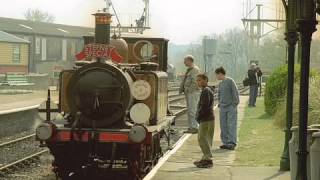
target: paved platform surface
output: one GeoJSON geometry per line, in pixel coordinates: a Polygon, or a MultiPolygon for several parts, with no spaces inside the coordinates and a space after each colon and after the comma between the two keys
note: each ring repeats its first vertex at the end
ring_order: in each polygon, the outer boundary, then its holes
{"type": "MultiPolygon", "coordinates": [[[[197,139],[197,135],[191,135],[184,143],[159,169],[152,179],[153,180],[290,180],[290,176],[289,172],[278,172],[279,167],[255,167],[237,166],[233,166],[233,162],[235,158],[235,151],[230,151],[218,149],[221,144],[219,136],[220,134],[218,111],[216,109],[215,113],[216,117],[216,121],[213,152],[214,160],[214,167],[209,169],[202,169],[196,168],[192,163],[202,157],[201,151],[198,145],[197,139]]],[[[241,120],[243,119],[244,111],[244,107],[246,106],[248,97],[246,96],[241,96],[241,102],[238,108],[238,120],[239,118],[238,128],[241,127],[241,120]]]]}
{"type": "MultiPolygon", "coordinates": [[[[47,92],[45,91],[34,91],[33,93],[27,94],[6,95],[0,95],[0,101],[1,99],[0,108],[0,112],[10,110],[22,108],[30,106],[33,106],[38,105],[42,103],[46,100],[47,92]]],[[[57,101],[58,97],[57,98],[58,92],[52,91],[52,99],[53,101],[57,101]]]]}

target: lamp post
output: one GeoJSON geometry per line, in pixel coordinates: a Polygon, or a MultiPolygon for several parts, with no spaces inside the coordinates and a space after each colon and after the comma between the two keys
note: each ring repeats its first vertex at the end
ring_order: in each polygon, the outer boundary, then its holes
{"type": "Polygon", "coordinates": [[[286,119],[285,140],[284,147],[280,162],[280,170],[282,171],[286,171],[290,170],[289,146],[288,144],[290,139],[292,135],[290,130],[292,126],[293,99],[294,79],[294,75],[295,49],[298,38],[298,35],[296,31],[296,23],[297,5],[296,0],[288,0],[288,5],[284,4],[284,6],[286,14],[286,25],[285,40],[287,41],[288,51],[287,61],[288,63],[288,74],[287,91],[286,114],[286,119]]]}
{"type": "Polygon", "coordinates": [[[310,50],[312,34],[316,29],[316,23],[317,25],[314,0],[300,0],[300,16],[298,20],[298,31],[300,32],[300,36],[302,48],[301,53],[301,67],[300,90],[299,115],[299,139],[298,162],[298,169],[297,180],[307,180],[307,136],[308,114],[308,97],[309,83],[310,61],[310,50]]]}

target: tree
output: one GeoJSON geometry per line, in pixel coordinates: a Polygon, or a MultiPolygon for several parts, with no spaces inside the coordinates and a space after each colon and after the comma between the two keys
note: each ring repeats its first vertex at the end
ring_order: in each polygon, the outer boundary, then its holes
{"type": "Polygon", "coordinates": [[[52,15],[46,12],[44,12],[38,9],[28,9],[24,14],[26,20],[38,22],[44,22],[53,23],[55,19],[56,18],[52,15]]]}
{"type": "Polygon", "coordinates": [[[286,57],[286,47],[287,47],[286,43],[283,39],[283,31],[278,31],[276,32],[271,34],[263,39],[261,44],[256,50],[256,51],[258,55],[255,59],[259,60],[260,64],[263,68],[264,71],[270,72],[281,65],[285,64],[287,60],[286,57]]]}
{"type": "Polygon", "coordinates": [[[227,70],[228,76],[234,77],[233,78],[237,81],[242,81],[246,73],[248,66],[248,51],[250,50],[248,46],[248,42],[249,38],[248,37],[245,33],[246,32],[238,28],[232,28],[234,29],[229,29],[218,37],[218,42],[217,55],[215,59],[218,61],[216,66],[223,66],[227,70]]]}

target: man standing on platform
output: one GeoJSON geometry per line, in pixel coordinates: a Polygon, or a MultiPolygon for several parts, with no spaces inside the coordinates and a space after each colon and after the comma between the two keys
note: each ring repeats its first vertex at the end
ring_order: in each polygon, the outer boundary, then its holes
{"type": "Polygon", "coordinates": [[[194,57],[191,55],[187,55],[184,59],[184,63],[187,68],[188,68],[185,74],[183,81],[182,81],[180,86],[179,93],[184,93],[186,97],[187,108],[188,112],[188,123],[189,127],[187,131],[184,132],[186,133],[197,133],[199,124],[197,122],[195,118],[197,105],[200,93],[199,88],[196,81],[197,80],[197,76],[200,72],[200,70],[194,63],[194,57]]]}
{"type": "Polygon", "coordinates": [[[257,95],[258,95],[258,77],[257,73],[256,64],[254,63],[253,62],[250,66],[250,68],[247,73],[248,74],[250,90],[249,93],[249,107],[255,107],[257,95]]]}
{"type": "Polygon", "coordinates": [[[220,111],[220,124],[221,133],[220,135],[223,145],[219,147],[222,149],[234,150],[237,144],[237,107],[239,103],[239,95],[238,90],[236,84],[232,78],[228,77],[226,77],[226,72],[224,68],[220,67],[215,70],[216,78],[221,81],[219,85],[218,96],[218,100],[220,111]]]}
{"type": "Polygon", "coordinates": [[[209,168],[213,166],[211,149],[212,149],[213,138],[214,134],[214,115],[213,111],[214,95],[210,87],[208,87],[208,77],[204,74],[199,74],[197,77],[197,81],[198,85],[202,90],[198,104],[196,116],[196,119],[199,124],[198,138],[198,142],[203,154],[203,155],[200,161],[197,161],[193,163],[199,168],[209,168]]]}

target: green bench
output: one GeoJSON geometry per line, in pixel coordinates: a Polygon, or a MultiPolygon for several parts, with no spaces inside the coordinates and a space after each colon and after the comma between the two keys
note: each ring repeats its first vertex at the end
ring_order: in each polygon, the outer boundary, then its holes
{"type": "Polygon", "coordinates": [[[0,85],[17,86],[27,86],[34,85],[34,83],[32,83],[28,82],[28,81],[27,77],[23,74],[15,74],[7,73],[5,76],[5,81],[0,84],[0,85]]]}

